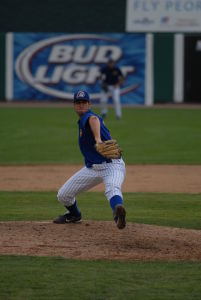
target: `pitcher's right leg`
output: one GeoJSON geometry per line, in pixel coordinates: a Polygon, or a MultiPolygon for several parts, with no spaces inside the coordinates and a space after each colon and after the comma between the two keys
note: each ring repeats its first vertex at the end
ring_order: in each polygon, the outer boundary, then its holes
{"type": "Polygon", "coordinates": [[[75,197],[76,197],[76,195],[87,190],[103,181],[102,180],[102,178],[97,177],[97,174],[91,169],[85,167],[76,173],[68,180],[66,182],[59,190],[57,195],[58,199],[68,211],[64,215],[60,216],[53,221],[53,222],[58,224],[69,223],[75,223],[81,221],[81,213],[78,208],[75,197]]]}

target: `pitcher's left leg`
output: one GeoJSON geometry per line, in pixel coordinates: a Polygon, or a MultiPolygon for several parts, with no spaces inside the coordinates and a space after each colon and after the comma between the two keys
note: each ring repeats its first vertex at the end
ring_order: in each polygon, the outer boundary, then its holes
{"type": "Polygon", "coordinates": [[[122,159],[118,160],[113,160],[117,162],[107,164],[104,177],[105,190],[105,194],[108,200],[113,211],[114,219],[114,220],[117,224],[118,229],[122,229],[125,227],[126,223],[125,216],[126,218],[126,213],[125,209],[123,205],[123,198],[121,188],[123,182],[125,177],[125,165],[122,159]]]}

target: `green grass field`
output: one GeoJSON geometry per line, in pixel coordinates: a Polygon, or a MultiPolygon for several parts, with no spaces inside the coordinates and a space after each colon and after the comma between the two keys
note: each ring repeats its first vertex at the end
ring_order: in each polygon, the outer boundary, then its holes
{"type": "MultiPolygon", "coordinates": [[[[201,229],[201,194],[197,195],[180,194],[128,193],[124,193],[125,205],[127,209],[127,221],[132,222],[168,226],[188,228],[197,229],[201,229]]],[[[52,220],[58,215],[64,212],[63,206],[57,201],[56,192],[0,192],[0,221],[11,220],[52,220]]],[[[110,206],[103,194],[104,193],[83,193],[77,199],[78,203],[83,215],[83,218],[89,220],[112,220],[112,215],[110,206]]]]}
{"type": "MultiPolygon", "coordinates": [[[[123,120],[118,122],[115,118],[113,109],[110,112],[106,124],[111,131],[113,137],[118,140],[124,152],[124,158],[126,162],[130,164],[138,163],[148,164],[152,163],[163,164],[201,164],[201,110],[169,109],[135,109],[125,108],[123,111],[123,120]]],[[[83,162],[77,143],[78,139],[77,117],[72,108],[1,108],[0,113],[0,164],[10,164],[65,163],[79,163],[83,162]]]]}
{"type": "Polygon", "coordinates": [[[2,256],[0,259],[0,299],[5,300],[20,300],[24,299],[29,300],[61,300],[65,299],[84,300],[120,300],[124,299],[131,300],[167,300],[171,299],[184,300],[200,300],[201,288],[200,282],[201,274],[201,263],[184,262],[180,263],[156,262],[123,262],[89,261],[75,261],[58,258],[23,257],[11,256],[2,256]]]}
{"type": "MultiPolygon", "coordinates": [[[[0,259],[0,300],[58,300],[62,299],[91,300],[167,300],[171,299],[180,300],[201,300],[201,262],[142,262],[82,261],[59,258],[11,256],[3,255],[0,259]]],[[[113,109],[111,110],[106,123],[111,131],[113,138],[117,139],[123,149],[126,163],[133,164],[201,164],[201,110],[189,109],[157,109],[123,108],[123,120],[118,122],[115,118],[113,109]]],[[[83,163],[83,159],[78,148],[78,139],[77,118],[72,108],[0,108],[0,165],[83,163]]],[[[132,222],[201,230],[201,194],[124,193],[124,198],[127,211],[127,221],[132,222]]],[[[27,220],[50,220],[63,212],[63,207],[57,201],[55,192],[0,192],[0,221],[27,220]]],[[[91,220],[112,220],[111,210],[103,193],[84,193],[77,198],[84,219],[91,220]]]]}

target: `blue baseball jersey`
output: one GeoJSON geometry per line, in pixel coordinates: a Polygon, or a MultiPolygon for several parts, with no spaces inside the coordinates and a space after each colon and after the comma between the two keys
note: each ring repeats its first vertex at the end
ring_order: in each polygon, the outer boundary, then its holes
{"type": "Polygon", "coordinates": [[[79,119],[78,123],[79,127],[79,144],[81,152],[84,156],[85,162],[86,167],[90,168],[94,164],[100,164],[103,162],[109,162],[111,161],[107,159],[102,156],[96,151],[95,146],[96,143],[92,132],[89,123],[89,117],[92,116],[97,116],[100,122],[100,132],[102,141],[111,140],[111,136],[109,131],[106,127],[103,122],[103,119],[98,115],[94,113],[90,110],[89,110],[79,119]]]}
{"type": "Polygon", "coordinates": [[[104,77],[103,82],[109,85],[114,85],[118,83],[121,76],[122,78],[123,76],[123,75],[120,69],[119,68],[114,66],[114,68],[109,68],[108,66],[101,68],[101,73],[104,77]]]}

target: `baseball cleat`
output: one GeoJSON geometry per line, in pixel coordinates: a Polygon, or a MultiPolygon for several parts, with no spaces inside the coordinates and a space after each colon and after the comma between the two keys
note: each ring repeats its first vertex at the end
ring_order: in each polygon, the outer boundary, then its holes
{"type": "Polygon", "coordinates": [[[54,221],[53,219],[53,223],[59,224],[72,223],[77,223],[81,222],[82,218],[81,214],[76,216],[71,214],[69,212],[63,215],[58,216],[54,221]]]}
{"type": "Polygon", "coordinates": [[[125,228],[126,224],[126,218],[125,220],[126,214],[125,208],[121,205],[117,205],[115,208],[114,215],[114,220],[116,223],[118,228],[121,229],[125,228]]]}

